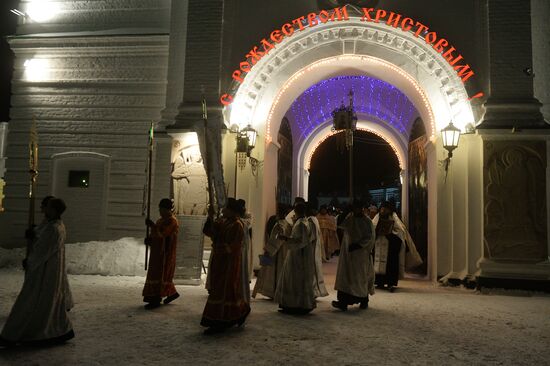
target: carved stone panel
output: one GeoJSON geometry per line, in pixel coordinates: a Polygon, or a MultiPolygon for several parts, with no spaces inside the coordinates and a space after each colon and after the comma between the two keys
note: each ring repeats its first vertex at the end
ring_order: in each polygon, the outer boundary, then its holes
{"type": "Polygon", "coordinates": [[[201,282],[202,266],[204,243],[204,236],[202,232],[203,227],[206,220],[206,216],[177,215],[179,225],[178,244],[176,258],[176,269],[174,279],[176,284],[193,285],[199,285],[201,282]]]}
{"type": "Polygon", "coordinates": [[[484,141],[484,233],[485,257],[493,260],[534,262],[546,258],[547,254],[546,185],[546,141],[484,141]]]}
{"type": "Polygon", "coordinates": [[[174,141],[172,154],[173,158],[172,165],[172,183],[175,207],[175,213],[179,215],[206,215],[208,200],[208,184],[203,162],[198,143],[193,133],[194,140],[189,138],[174,141]]]}

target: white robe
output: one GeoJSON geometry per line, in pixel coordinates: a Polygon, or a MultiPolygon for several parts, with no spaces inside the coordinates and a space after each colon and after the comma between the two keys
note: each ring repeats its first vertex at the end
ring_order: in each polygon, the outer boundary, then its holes
{"type": "Polygon", "coordinates": [[[251,267],[251,259],[252,251],[251,247],[250,228],[250,222],[244,219],[240,219],[243,223],[243,228],[244,232],[243,237],[243,243],[241,255],[241,266],[242,276],[241,276],[243,291],[244,299],[250,304],[251,293],[250,290],[250,283],[252,270],[251,267]]]}
{"type": "MultiPolygon", "coordinates": [[[[70,286],[68,281],[64,281],[64,285],[65,287],[64,291],[65,295],[66,307],[67,309],[71,309],[74,307],[74,303],[72,295],[72,291],[70,290],[70,286]]],[[[39,238],[44,229],[47,227],[48,221],[45,217],[42,222],[37,226],[34,228],[35,236],[35,241],[39,238]]],[[[34,244],[35,243],[31,243],[30,249],[31,251],[34,244]]],[[[63,241],[65,240],[64,238],[63,241]]]]}
{"type": "Polygon", "coordinates": [[[254,259],[253,253],[252,242],[250,234],[250,230],[252,227],[252,219],[251,215],[247,213],[244,218],[240,218],[244,225],[243,248],[244,253],[245,251],[245,255],[243,259],[246,265],[246,272],[242,272],[247,274],[246,278],[250,281],[252,277],[254,268],[253,263],[253,257],[254,259]]]}
{"type": "MultiPolygon", "coordinates": [[[[413,240],[404,224],[394,211],[391,218],[394,222],[392,232],[401,239],[402,243],[399,255],[399,278],[404,279],[405,269],[413,268],[423,263],[422,259],[417,250],[413,240]],[[408,249],[408,253],[406,252],[406,248],[408,249]]],[[[380,236],[376,238],[375,247],[375,254],[374,265],[376,273],[385,274],[385,271],[387,262],[388,242],[386,236],[380,236]]],[[[375,227],[377,226],[379,219],[379,214],[377,214],[372,221],[375,227]]]]}
{"type": "Polygon", "coordinates": [[[293,226],[296,220],[296,215],[294,210],[292,210],[286,215],[285,220],[292,226],[293,226]]]}
{"type": "Polygon", "coordinates": [[[280,307],[287,308],[314,309],[316,306],[315,296],[312,285],[314,280],[315,262],[315,245],[310,241],[311,223],[307,218],[299,218],[294,225],[290,238],[285,242],[288,252],[283,266],[283,270],[277,284],[277,288],[275,294],[275,300],[279,303],[280,307]]]}
{"type": "Polygon", "coordinates": [[[343,292],[358,297],[365,298],[370,294],[374,294],[374,277],[375,277],[371,253],[374,247],[375,239],[374,225],[368,216],[356,217],[352,213],[346,217],[341,226],[344,230],[344,234],[338,264],[335,286],[335,290],[343,292]],[[357,243],[362,248],[349,252],[349,246],[353,243],[357,243]]]}
{"type": "Polygon", "coordinates": [[[69,333],[73,328],[67,312],[72,306],[72,297],[68,284],[65,263],[65,250],[64,243],[66,235],[64,223],[60,220],[54,220],[48,222],[37,231],[38,235],[27,258],[27,266],[23,286],[3,328],[1,335],[6,340],[15,342],[20,341],[30,341],[45,340],[59,337],[69,333]]]}
{"type": "Polygon", "coordinates": [[[287,252],[287,250],[283,240],[278,239],[278,235],[289,236],[292,228],[285,219],[277,221],[270,234],[269,238],[266,243],[265,250],[273,260],[273,264],[262,266],[259,272],[252,296],[255,297],[257,293],[259,293],[270,298],[274,298],[277,285],[277,281],[282,271],[287,252]]]}
{"type": "Polygon", "coordinates": [[[325,285],[323,271],[322,260],[323,256],[322,249],[322,245],[321,238],[322,240],[320,225],[318,219],[314,216],[307,217],[311,224],[310,240],[315,246],[315,274],[313,283],[314,291],[316,297],[324,297],[329,295],[325,285]]]}

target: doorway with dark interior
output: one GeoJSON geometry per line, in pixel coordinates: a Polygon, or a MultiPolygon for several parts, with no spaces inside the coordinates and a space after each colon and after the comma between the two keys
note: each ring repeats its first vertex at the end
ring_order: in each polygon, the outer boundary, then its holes
{"type": "MultiPolygon", "coordinates": [[[[359,129],[354,132],[353,157],[353,179],[354,197],[361,199],[364,203],[378,205],[385,200],[394,200],[399,214],[400,214],[401,202],[401,193],[400,168],[398,158],[389,144],[383,139],[374,133],[359,129]]],[[[326,204],[341,209],[349,202],[349,155],[347,150],[339,141],[339,135],[335,134],[326,139],[317,149],[312,157],[310,168],[309,189],[308,201],[316,207],[326,204]]]]}

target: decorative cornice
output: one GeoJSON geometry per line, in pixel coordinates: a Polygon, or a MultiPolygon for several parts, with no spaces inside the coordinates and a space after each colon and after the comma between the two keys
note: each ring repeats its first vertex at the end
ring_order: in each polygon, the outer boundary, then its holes
{"type": "MultiPolygon", "coordinates": [[[[456,72],[433,47],[428,46],[422,38],[417,37],[411,32],[405,32],[382,23],[369,23],[361,22],[359,18],[351,18],[347,23],[328,23],[306,30],[292,37],[285,38],[277,48],[268,55],[264,56],[246,77],[240,88],[237,83],[233,83],[233,91],[239,90],[239,94],[245,96],[244,105],[251,109],[255,101],[271,81],[271,77],[287,64],[294,60],[302,57],[306,53],[322,46],[333,44],[341,44],[351,41],[355,43],[353,55],[369,55],[369,53],[358,51],[357,44],[363,44],[367,46],[377,45],[406,56],[422,68],[424,72],[433,76],[439,81],[442,92],[450,103],[451,107],[460,101],[469,98],[462,83],[456,72]]],[[[344,51],[344,46],[340,46],[343,55],[349,52],[344,51]]]]}
{"type": "Polygon", "coordinates": [[[107,36],[91,36],[57,37],[9,37],[8,41],[12,49],[17,53],[33,52],[38,53],[58,54],[62,55],[73,54],[78,54],[89,55],[99,52],[103,54],[110,52],[115,53],[120,53],[122,48],[124,53],[130,53],[138,55],[144,55],[149,54],[153,51],[164,54],[168,54],[169,35],[109,35],[107,36]]]}

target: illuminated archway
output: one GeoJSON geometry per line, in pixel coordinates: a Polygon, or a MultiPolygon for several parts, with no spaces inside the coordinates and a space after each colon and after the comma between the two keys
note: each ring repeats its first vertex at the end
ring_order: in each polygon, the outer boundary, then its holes
{"type": "MultiPolygon", "coordinates": [[[[328,22],[296,33],[291,37],[287,37],[259,61],[246,76],[236,93],[232,105],[224,111],[226,124],[252,125],[261,136],[253,153],[254,157],[263,163],[261,173],[254,177],[250,177],[246,187],[251,210],[255,215],[254,231],[262,232],[266,216],[275,212],[274,196],[276,180],[274,165],[277,159],[277,145],[273,138],[283,118],[294,100],[309,87],[323,80],[335,77],[360,75],[378,79],[394,86],[406,95],[414,105],[425,125],[429,141],[426,147],[428,160],[428,179],[434,183],[429,190],[430,219],[429,226],[431,244],[433,249],[437,240],[438,193],[437,184],[439,177],[437,169],[438,153],[443,155],[442,148],[436,144],[438,133],[451,120],[461,128],[475,120],[465,87],[456,72],[442,56],[421,38],[382,23],[362,22],[358,17],[345,22],[328,22]]],[[[306,145],[305,141],[295,152],[293,195],[297,196],[304,185],[306,145]]],[[[386,133],[392,136],[394,146],[406,146],[409,137],[386,128],[386,133]]],[[[365,118],[372,126],[381,124],[374,120],[365,118]]],[[[262,243],[254,241],[254,247],[261,248],[262,243]]],[[[405,204],[403,208],[405,217],[408,209],[405,204]]],[[[316,134],[317,138],[322,138],[323,134],[316,134]]]]}
{"type": "Polygon", "coordinates": [[[259,61],[248,74],[238,89],[233,103],[226,111],[226,119],[229,123],[243,125],[250,124],[265,133],[267,143],[271,141],[273,131],[277,131],[282,115],[295,98],[311,85],[328,78],[339,75],[368,75],[390,83],[405,93],[419,111],[431,138],[451,120],[462,129],[468,123],[474,122],[473,112],[464,85],[456,72],[436,50],[413,34],[396,29],[384,23],[364,23],[357,16],[344,23],[326,23],[313,28],[307,28],[291,37],[285,38],[277,47],[259,61]]]}

